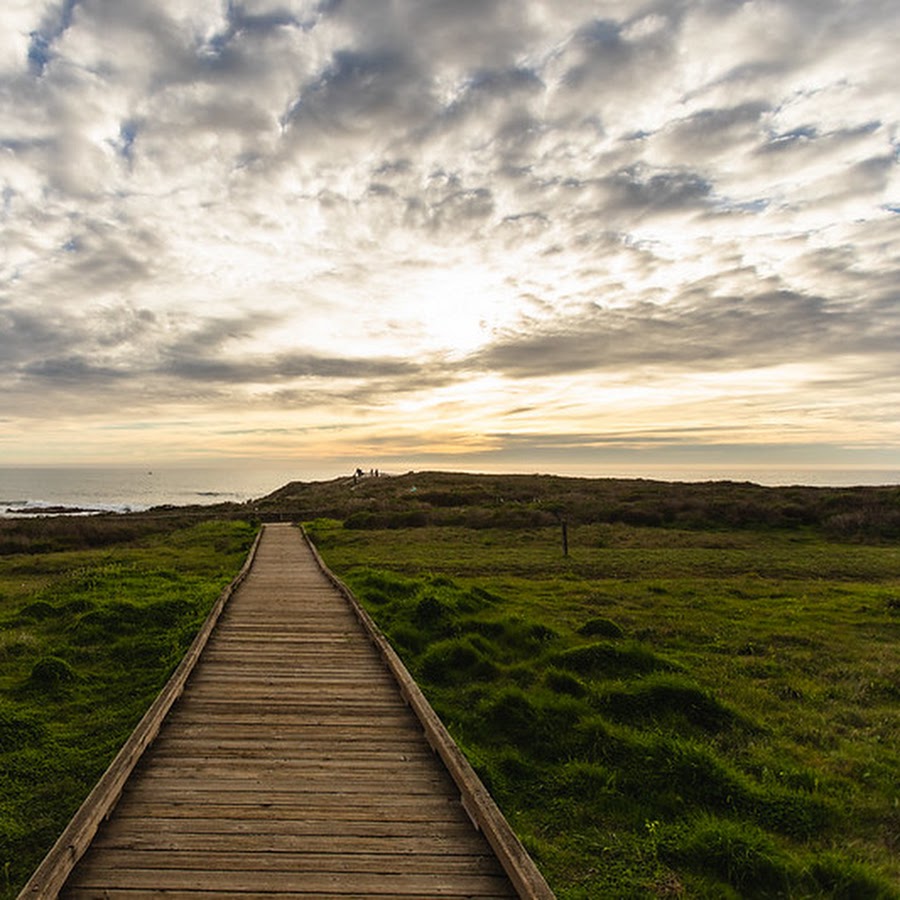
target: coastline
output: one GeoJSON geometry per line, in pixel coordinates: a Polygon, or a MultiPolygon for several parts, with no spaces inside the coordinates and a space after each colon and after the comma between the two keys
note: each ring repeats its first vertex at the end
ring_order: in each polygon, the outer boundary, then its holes
{"type": "Polygon", "coordinates": [[[265,495],[298,477],[296,471],[254,470],[243,467],[141,468],[135,467],[0,467],[0,518],[37,517],[44,515],[91,515],[108,513],[136,513],[162,506],[204,506],[225,503],[242,503],[265,495]]]}
{"type": "MultiPolygon", "coordinates": [[[[140,513],[156,507],[211,506],[224,503],[241,503],[262,498],[293,481],[315,482],[328,480],[342,473],[308,472],[290,464],[253,466],[245,464],[163,468],[119,467],[0,467],[0,518],[36,518],[41,516],[140,513]]],[[[783,469],[760,467],[731,468],[633,467],[594,471],[562,471],[552,473],[565,477],[600,479],[608,478],[686,483],[726,481],[758,484],[765,487],[882,487],[900,485],[900,469],[783,469]]],[[[477,474],[513,474],[486,470],[477,474]]],[[[432,471],[453,471],[436,468],[432,471]]],[[[396,472],[406,471],[394,466],[396,472]]]]}

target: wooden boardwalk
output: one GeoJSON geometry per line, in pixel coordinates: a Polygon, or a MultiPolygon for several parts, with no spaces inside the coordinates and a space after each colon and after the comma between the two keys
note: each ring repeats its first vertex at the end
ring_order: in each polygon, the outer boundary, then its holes
{"type": "MultiPolygon", "coordinates": [[[[248,575],[228,601],[183,690],[125,783],[119,800],[69,874],[57,896],[68,898],[186,897],[447,898],[552,897],[535,871],[512,881],[484,833],[474,827],[461,801],[461,789],[431,746],[417,718],[349,601],[322,571],[298,530],[284,524],[266,526],[248,575]]],[[[21,896],[55,896],[34,879],[21,896]]]]}

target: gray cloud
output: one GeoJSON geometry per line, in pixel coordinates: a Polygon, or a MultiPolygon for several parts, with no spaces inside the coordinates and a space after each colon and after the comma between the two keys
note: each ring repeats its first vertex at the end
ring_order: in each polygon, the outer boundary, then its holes
{"type": "Polygon", "coordinates": [[[414,362],[404,358],[332,356],[301,349],[274,353],[249,352],[240,348],[264,330],[278,325],[277,317],[256,312],[249,315],[184,321],[158,315],[151,310],[122,305],[88,309],[81,315],[67,313],[54,320],[0,306],[0,358],[7,401],[37,393],[41,399],[25,414],[41,416],[75,392],[77,409],[101,408],[117,400],[138,405],[179,398],[186,401],[245,397],[248,386],[264,387],[276,405],[321,405],[336,401],[377,403],[379,398],[449,383],[457,376],[438,357],[414,362]],[[299,382],[305,386],[301,389],[284,386],[299,382]]]}
{"type": "Polygon", "coordinates": [[[427,96],[423,97],[418,81],[421,75],[408,56],[398,52],[362,53],[346,50],[336,52],[325,69],[301,89],[300,94],[282,119],[283,126],[295,129],[301,141],[311,129],[324,132],[327,136],[337,138],[362,134],[379,127],[392,133],[399,128],[407,128],[428,114],[427,96]]]}
{"type": "MultiPolygon", "coordinates": [[[[393,397],[460,385],[473,369],[513,381],[631,368],[706,372],[855,358],[855,371],[884,373],[898,334],[896,299],[900,158],[892,34],[900,13],[888,0],[788,0],[767,5],[720,0],[567,0],[252,0],[190,5],[172,0],[59,0],[0,13],[0,358],[5,414],[28,413],[36,391],[43,416],[68,407],[80,384],[79,410],[159,403],[236,403],[239,397],[282,409],[323,402],[380,405],[393,397]]],[[[847,369],[838,379],[851,397],[847,369]]]]}
{"type": "Polygon", "coordinates": [[[670,307],[645,302],[621,311],[592,306],[579,315],[518,335],[505,335],[470,360],[473,365],[520,378],[548,377],[572,372],[646,369],[675,370],[734,369],[772,366],[795,361],[826,361],[839,355],[889,356],[900,339],[900,315],[888,311],[889,301],[862,309],[848,308],[819,297],[776,291],[747,298],[708,295],[708,285],[685,298],[689,302],[670,307]]]}
{"type": "Polygon", "coordinates": [[[238,384],[291,380],[299,378],[334,379],[367,379],[389,377],[398,378],[405,376],[414,377],[419,367],[402,360],[359,359],[322,357],[307,353],[292,353],[269,358],[260,358],[239,360],[224,358],[188,358],[180,356],[167,361],[162,368],[163,373],[174,375],[189,382],[208,381],[238,384]]]}

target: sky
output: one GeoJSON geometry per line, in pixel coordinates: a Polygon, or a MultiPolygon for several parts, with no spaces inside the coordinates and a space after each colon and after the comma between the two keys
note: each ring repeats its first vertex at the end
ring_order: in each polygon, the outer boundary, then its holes
{"type": "Polygon", "coordinates": [[[309,466],[587,472],[658,465],[900,468],[900,3],[886,0],[5,0],[0,8],[0,465],[285,459],[309,466]]]}

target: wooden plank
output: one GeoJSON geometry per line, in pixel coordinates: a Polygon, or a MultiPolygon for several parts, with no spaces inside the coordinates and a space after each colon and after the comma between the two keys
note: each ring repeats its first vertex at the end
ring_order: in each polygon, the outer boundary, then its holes
{"type": "Polygon", "coordinates": [[[351,853],[363,846],[372,853],[388,850],[394,853],[439,853],[449,856],[467,856],[474,833],[471,826],[456,823],[455,827],[448,823],[441,829],[425,830],[420,823],[410,823],[402,832],[398,830],[398,823],[363,821],[342,822],[338,834],[331,820],[304,821],[299,828],[297,820],[269,819],[250,823],[232,820],[197,819],[191,822],[154,819],[152,832],[147,830],[146,819],[128,819],[112,834],[97,834],[93,846],[156,850],[209,850],[221,847],[222,839],[240,836],[239,846],[246,846],[245,840],[264,842],[262,849],[275,853],[285,850],[334,853],[351,853]]]}
{"type": "Polygon", "coordinates": [[[294,734],[289,736],[263,735],[235,735],[229,728],[217,729],[212,728],[190,737],[161,736],[153,747],[161,752],[180,754],[192,752],[240,756],[245,753],[254,753],[279,755],[288,753],[299,754],[314,762],[368,759],[385,761],[393,759],[404,760],[417,758],[428,759],[434,754],[426,745],[410,744],[408,740],[385,741],[377,746],[363,742],[347,740],[336,742],[310,734],[304,737],[294,734]]]}
{"type": "MultiPolygon", "coordinates": [[[[375,792],[369,785],[331,784],[328,791],[313,785],[308,791],[299,784],[295,790],[272,789],[267,786],[247,783],[243,789],[229,784],[218,790],[212,783],[205,789],[188,787],[174,783],[162,786],[152,782],[145,782],[122,793],[132,802],[169,803],[176,805],[192,804],[199,811],[205,805],[255,806],[260,805],[268,808],[283,807],[332,807],[353,804],[359,809],[382,815],[397,813],[408,807],[416,807],[431,800],[434,792],[424,789],[404,790],[400,796],[389,791],[375,792]]],[[[459,803],[443,797],[434,801],[435,806],[459,803]]]]}
{"type": "Polygon", "coordinates": [[[231,820],[254,821],[258,819],[291,820],[299,823],[328,821],[336,824],[348,821],[386,822],[395,824],[399,827],[415,823],[428,827],[446,824],[463,824],[471,828],[466,818],[460,815],[458,805],[442,800],[415,799],[406,803],[395,802],[389,807],[376,803],[347,805],[346,798],[334,795],[305,799],[302,808],[297,806],[295,797],[277,800],[244,797],[240,798],[230,797],[226,803],[222,798],[202,805],[176,800],[160,801],[148,800],[141,803],[140,808],[133,811],[116,811],[116,821],[133,817],[150,821],[159,818],[181,819],[186,823],[192,820],[226,821],[231,820]]]}
{"type": "Polygon", "coordinates": [[[73,886],[104,891],[126,888],[132,890],[171,890],[183,892],[210,891],[220,893],[242,891],[256,896],[275,891],[312,896],[324,892],[342,892],[352,897],[388,897],[401,898],[408,895],[425,895],[434,898],[463,896],[470,897],[511,897],[507,876],[460,874],[445,880],[415,873],[364,873],[310,872],[299,874],[292,871],[242,872],[206,870],[101,868],[88,865],[77,873],[73,886]]]}
{"type": "MultiPolygon", "coordinates": [[[[283,740],[310,741],[338,746],[347,745],[362,745],[373,746],[373,737],[383,742],[409,746],[410,737],[423,734],[416,726],[387,728],[364,724],[351,731],[331,728],[326,730],[316,723],[276,722],[267,724],[266,738],[283,740]]],[[[218,735],[223,736],[230,734],[243,737],[261,733],[259,725],[251,723],[230,725],[222,722],[206,724],[199,721],[178,722],[179,733],[187,737],[206,737],[218,735]]]]}
{"type": "Polygon", "coordinates": [[[364,672],[358,666],[350,671],[340,670],[329,672],[320,667],[300,667],[294,659],[290,668],[274,672],[269,665],[264,666],[259,663],[257,655],[248,664],[234,663],[217,667],[213,672],[211,664],[193,678],[193,686],[198,690],[208,687],[217,688],[221,685],[226,684],[239,688],[273,687],[291,689],[317,684],[337,690],[353,689],[359,687],[372,687],[373,683],[378,686],[393,685],[393,680],[382,666],[368,666],[364,672]]]}
{"type": "Polygon", "coordinates": [[[167,791],[207,789],[224,793],[232,791],[258,790],[264,786],[267,791],[281,791],[304,794],[313,791],[325,791],[344,794],[365,791],[369,793],[394,795],[401,787],[406,794],[431,793],[446,786],[448,777],[438,770],[429,771],[413,766],[394,770],[391,778],[385,778],[383,773],[361,772],[346,768],[339,772],[340,778],[336,778],[334,769],[322,770],[298,769],[286,764],[250,764],[245,762],[238,768],[232,765],[217,765],[157,766],[141,775],[134,785],[163,794],[167,791]]]}
{"type": "MultiPolygon", "coordinates": [[[[503,872],[496,857],[484,843],[488,853],[455,855],[418,852],[366,852],[360,849],[345,853],[284,851],[272,853],[262,841],[256,847],[250,842],[245,842],[246,849],[238,852],[228,849],[208,848],[196,851],[177,848],[143,850],[117,847],[114,870],[145,870],[163,874],[170,870],[237,874],[282,872],[297,876],[313,873],[348,873],[389,875],[393,877],[407,875],[434,876],[472,876],[477,875],[500,876],[503,872]]],[[[86,864],[74,883],[89,883],[99,877],[96,873],[111,871],[111,867],[98,862],[86,864]]],[[[116,884],[115,875],[110,883],[116,884]]]]}
{"type": "Polygon", "coordinates": [[[254,744],[249,738],[236,738],[220,731],[206,736],[169,742],[159,748],[167,754],[189,758],[195,755],[210,759],[222,758],[235,760],[261,758],[274,759],[291,758],[297,761],[301,760],[312,767],[367,765],[371,767],[383,767],[415,761],[426,764],[433,754],[428,747],[411,746],[403,740],[388,742],[377,748],[359,741],[335,742],[310,738],[302,742],[295,737],[285,738],[268,737],[254,744]]]}
{"type": "MultiPolygon", "coordinates": [[[[275,781],[296,781],[301,779],[316,782],[324,779],[331,782],[345,778],[363,782],[444,785],[450,783],[446,773],[430,765],[411,765],[412,760],[388,761],[322,761],[306,758],[295,759],[270,753],[257,757],[228,755],[214,756],[180,754],[177,758],[159,757],[153,767],[139,776],[143,780],[157,784],[167,781],[181,781],[189,783],[199,780],[243,781],[271,778],[275,781]]],[[[423,755],[416,760],[427,763],[427,758],[423,755]]]]}
{"type": "Polygon", "coordinates": [[[368,718],[373,726],[380,726],[397,724],[412,725],[405,705],[401,702],[382,701],[373,696],[369,702],[342,703],[338,705],[313,699],[303,701],[279,698],[266,698],[262,704],[259,697],[248,699],[239,695],[224,700],[195,698],[184,700],[178,711],[178,715],[187,718],[195,716],[206,721],[215,721],[221,717],[238,724],[246,719],[264,722],[273,718],[295,719],[302,723],[321,720],[354,725],[362,718],[368,718]]]}
{"type": "MultiPolygon", "coordinates": [[[[156,890],[145,888],[135,890],[123,889],[103,889],[102,894],[91,888],[69,890],[66,896],[72,900],[98,900],[98,896],[105,900],[149,900],[149,898],[165,898],[171,900],[175,897],[184,897],[190,900],[245,900],[249,897],[265,897],[265,900],[296,900],[298,895],[297,891],[283,892],[269,890],[262,894],[258,891],[240,892],[229,890],[218,890],[214,891],[196,890],[184,895],[170,890],[156,890]]],[[[344,891],[337,893],[329,891],[319,891],[314,895],[316,900],[359,900],[358,895],[344,891]]],[[[435,893],[420,893],[410,892],[403,895],[403,900],[435,900],[435,893]]],[[[456,893],[443,892],[441,900],[472,900],[472,895],[466,892],[456,893]]],[[[489,900],[493,897],[502,898],[510,898],[509,893],[492,894],[484,893],[480,895],[485,900],[489,900]]]]}

